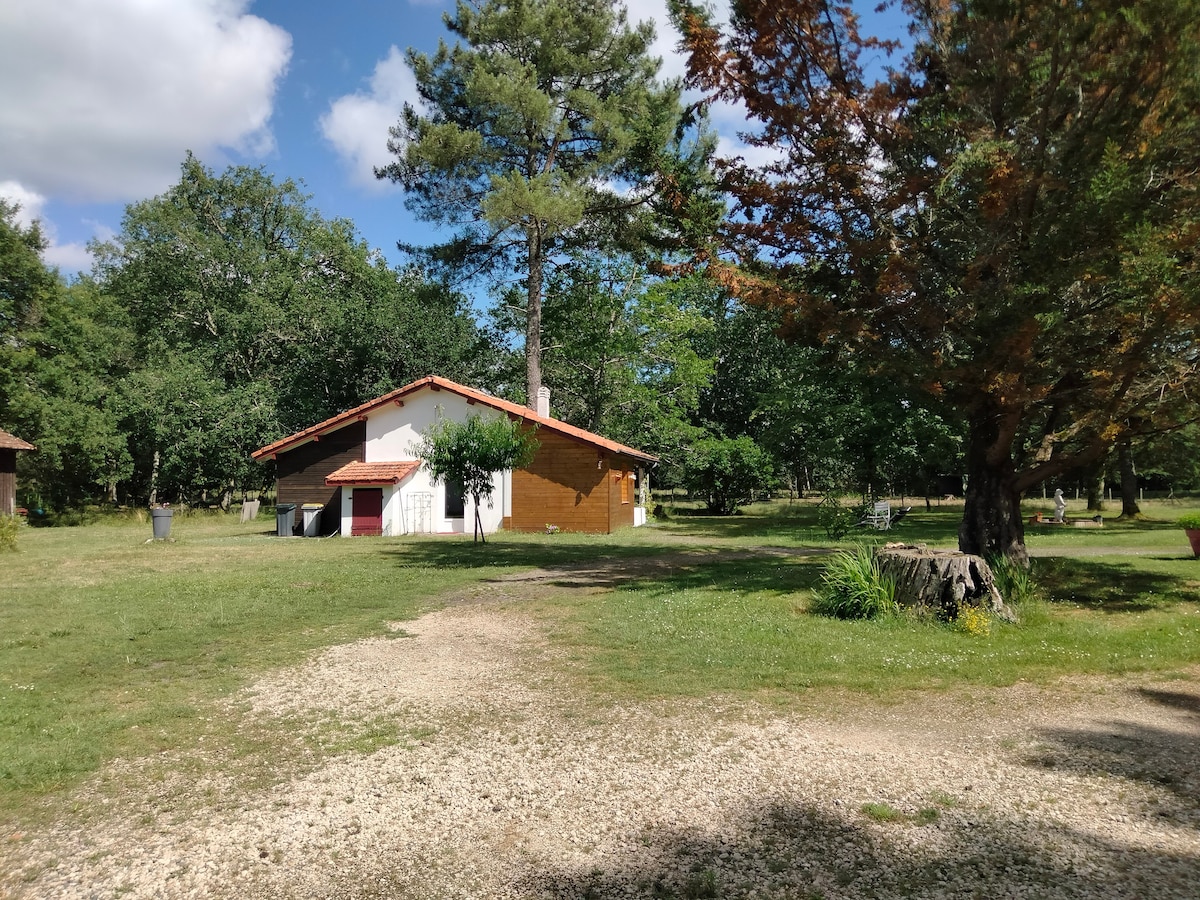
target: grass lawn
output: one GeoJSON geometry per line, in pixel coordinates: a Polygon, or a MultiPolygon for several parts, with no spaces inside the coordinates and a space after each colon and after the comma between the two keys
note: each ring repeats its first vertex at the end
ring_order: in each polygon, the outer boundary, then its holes
{"type": "MultiPolygon", "coordinates": [[[[1023,610],[1023,622],[978,637],[907,621],[850,623],[818,618],[806,612],[822,557],[791,552],[832,546],[816,528],[812,506],[777,504],[734,517],[677,516],[653,527],[606,536],[500,534],[485,546],[454,538],[282,540],[269,535],[273,520],[238,525],[236,518],[218,515],[176,516],[173,543],[148,543],[150,523],[119,519],[78,528],[21,529],[18,553],[1,556],[5,589],[0,611],[0,818],[27,814],[40,798],[61,792],[113,759],[145,757],[207,738],[236,743],[239,721],[220,703],[260,672],[298,661],[315,649],[387,632],[386,624],[438,607],[442,595],[518,569],[697,549],[696,564],[598,595],[569,592],[527,604],[569,651],[571,675],[601,700],[742,693],[787,704],[825,689],[878,695],[964,684],[993,685],[1082,673],[1156,672],[1171,678],[1200,661],[1200,562],[1192,558],[1182,531],[1167,522],[1183,510],[1167,506],[1149,511],[1160,520],[1088,530],[1040,529],[1029,537],[1045,599],[1023,610]],[[775,554],[732,559],[708,552],[779,548],[775,554]]],[[[898,532],[852,536],[954,545],[960,507],[916,508],[898,532]]],[[[245,752],[269,753],[260,743],[245,752]]]]}

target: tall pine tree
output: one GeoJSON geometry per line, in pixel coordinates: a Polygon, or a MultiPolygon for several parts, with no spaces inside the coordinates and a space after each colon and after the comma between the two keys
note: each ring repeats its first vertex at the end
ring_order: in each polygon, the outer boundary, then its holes
{"type": "Polygon", "coordinates": [[[425,249],[425,261],[465,274],[512,273],[523,279],[527,402],[534,406],[541,383],[542,306],[549,264],[565,245],[594,246],[610,241],[628,246],[644,228],[643,215],[663,191],[680,192],[680,170],[669,167],[683,120],[678,86],[658,82],[659,60],[648,55],[654,32],[650,24],[629,25],[624,6],[610,0],[492,0],[479,4],[461,2],[444,20],[458,41],[452,48],[443,42],[432,57],[410,49],[407,58],[416,78],[423,109],[406,106],[388,144],[397,159],[376,172],[405,186],[409,208],[420,218],[455,232],[447,242],[425,249]]]}

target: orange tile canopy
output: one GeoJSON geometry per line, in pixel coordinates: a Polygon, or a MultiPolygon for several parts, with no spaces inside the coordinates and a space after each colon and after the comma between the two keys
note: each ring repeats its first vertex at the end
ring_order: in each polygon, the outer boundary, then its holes
{"type": "Polygon", "coordinates": [[[325,485],[330,486],[340,486],[397,484],[408,476],[420,466],[420,461],[379,462],[355,462],[346,464],[325,477],[325,485]]]}

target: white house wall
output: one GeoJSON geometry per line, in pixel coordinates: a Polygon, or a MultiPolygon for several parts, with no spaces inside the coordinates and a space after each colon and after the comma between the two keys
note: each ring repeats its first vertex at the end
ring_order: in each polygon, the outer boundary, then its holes
{"type": "MultiPolygon", "coordinates": [[[[389,404],[369,413],[366,422],[365,462],[390,462],[418,459],[414,449],[421,439],[420,434],[440,417],[462,422],[470,415],[479,415],[486,419],[504,417],[506,413],[469,403],[461,396],[449,392],[424,389],[404,397],[404,406],[389,404]]],[[[399,535],[417,531],[471,533],[474,527],[474,505],[470,498],[466,500],[463,519],[445,517],[445,485],[433,484],[425,469],[421,467],[396,487],[384,486],[383,534],[399,535]],[[414,520],[414,511],[421,506],[418,495],[426,493],[432,494],[429,522],[414,520]]],[[[494,489],[490,504],[484,499],[480,511],[480,519],[485,533],[499,531],[503,516],[511,514],[511,472],[497,472],[493,479],[494,489]]],[[[352,516],[352,487],[343,489],[343,534],[349,536],[352,516]]]]}

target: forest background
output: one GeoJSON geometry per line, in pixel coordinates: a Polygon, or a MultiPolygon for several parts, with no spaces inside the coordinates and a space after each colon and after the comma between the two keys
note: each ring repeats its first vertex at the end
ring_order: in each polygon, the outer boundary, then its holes
{"type": "MultiPolygon", "coordinates": [[[[1023,125],[1076,84],[1098,91],[1117,71],[1099,60],[1126,48],[1121,85],[1134,101],[1147,83],[1155,95],[1143,104],[1157,115],[1145,147],[1130,156],[1121,146],[1131,122],[1095,117],[1050,139],[1075,143],[1066,159],[1090,177],[1086,193],[1113,232],[1085,234],[1089,209],[1043,202],[1056,241],[1089,238],[1112,270],[1059,267],[1066,281],[1038,272],[1043,293],[1060,298],[1093,287],[1102,273],[1129,304],[1147,309],[1173,280],[1121,261],[1145,260],[1185,275],[1194,262],[1162,235],[1194,236],[1194,208],[1171,200],[1171,192],[1194,197],[1195,74],[1188,83],[1155,64],[1167,51],[1185,61],[1195,54],[1195,4],[1102,4],[1041,17],[1034,7],[949,3],[941,19],[913,9],[914,50],[873,83],[844,48],[871,45],[840,6],[800,3],[742,4],[717,40],[698,11],[677,4],[676,14],[691,38],[693,85],[747,104],[748,134],[790,149],[753,172],[749,166],[715,159],[700,105],[685,106],[680,86],[658,83],[644,66],[626,89],[654,93],[647,129],[542,188],[559,199],[577,175],[575,199],[533,218],[546,239],[539,247],[538,331],[530,331],[529,221],[495,198],[537,199],[532,169],[525,185],[480,193],[472,223],[507,239],[480,263],[481,240],[411,248],[411,265],[392,268],[360,239],[352,222],[324,219],[293,181],[239,166],[217,173],[189,154],[169,191],[128,207],[118,235],[92,248],[97,264],[90,275],[68,282],[41,260],[45,242],[37,225],[23,226],[11,205],[0,205],[0,426],[39,448],[19,457],[19,505],[54,513],[94,504],[230,503],[273,483],[273,471],[250,460],[250,450],[410,381],[435,373],[520,401],[527,400],[530,334],[538,334],[540,381],[552,389],[553,414],[569,422],[661,456],[656,485],[691,487],[720,512],[770,489],[936,497],[961,492],[978,409],[893,357],[907,324],[871,348],[862,335],[884,333],[863,311],[904,304],[881,287],[899,279],[886,259],[867,259],[880,236],[856,230],[872,222],[866,203],[835,222],[787,187],[807,180],[849,188],[829,172],[854,170],[867,182],[895,175],[892,194],[870,187],[863,196],[882,209],[881,197],[908,194],[886,212],[898,222],[904,209],[920,211],[900,236],[946,253],[904,289],[926,293],[936,270],[941,304],[977,289],[1009,263],[994,228],[1020,228],[997,197],[1020,194],[1022,179],[1046,192],[1045,132],[1021,145],[1023,125]],[[942,155],[941,181],[919,188],[912,170],[914,145],[871,135],[844,104],[818,109],[802,85],[822,84],[821,97],[855,98],[860,111],[887,88],[890,100],[872,114],[921,121],[924,160],[942,155]],[[1018,122],[980,138],[966,115],[994,100],[1018,122]],[[971,54],[986,49],[1012,65],[985,85],[964,77],[971,54]],[[1140,6],[1181,17],[1180,44],[1147,35],[1140,6]],[[952,194],[956,207],[980,214],[930,228],[928,213],[952,194]],[[1033,35],[1031,29],[1066,29],[1073,59],[1047,57],[1061,35],[1033,35]],[[777,76],[777,59],[798,60],[816,80],[777,76]],[[728,77],[733,59],[757,63],[761,82],[728,77]],[[812,42],[791,44],[788,22],[814,21],[812,42]],[[776,232],[747,229],[748,223],[782,222],[776,232]],[[1178,103],[1186,128],[1162,110],[1178,103]],[[1041,170],[1021,156],[1042,149],[1041,170]],[[935,94],[933,75],[955,86],[935,94]]],[[[1121,427],[1094,431],[1101,451],[1034,484],[1086,490],[1097,503],[1105,482],[1139,483],[1163,490],[1200,487],[1194,402],[1171,404],[1167,418],[1111,416],[1121,427]]],[[[423,121],[468,132],[473,117],[495,122],[478,96],[436,96],[439,66],[471,68],[498,55],[486,35],[458,34],[469,52],[439,60],[409,54],[429,104],[397,124],[396,167],[384,174],[432,211],[447,160],[404,156],[421,144],[423,121]]],[[[1072,338],[1088,321],[1040,310],[1039,327],[1067,354],[1053,360],[1058,372],[1103,368],[1103,344],[1119,347],[1123,324],[1100,321],[1101,342],[1072,338]]],[[[1071,405],[1015,427],[1011,454],[1018,468],[1052,452],[1071,405]]],[[[1177,331],[1149,323],[1160,339],[1154,352],[1194,365],[1195,287],[1184,291],[1177,331]]],[[[957,323],[943,308],[936,327],[961,345],[998,336],[988,316],[957,323]]],[[[620,10],[611,4],[538,2],[533,8],[620,10]]],[[[551,108],[564,97],[524,59],[551,108]]],[[[463,183],[492,189],[498,171],[472,170],[463,183]]],[[[593,36],[598,43],[629,30],[620,16],[593,36]]],[[[1028,271],[1007,295],[1034,303],[1028,271]]],[[[594,116],[589,135],[617,131],[594,116]]],[[[496,16],[515,5],[484,3],[496,16]]]]}

